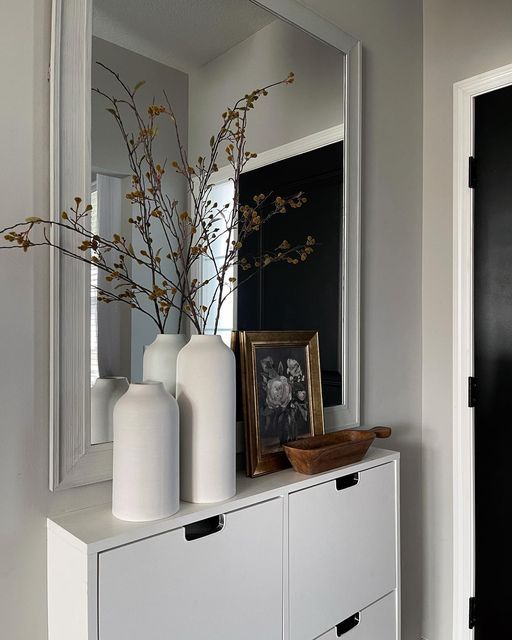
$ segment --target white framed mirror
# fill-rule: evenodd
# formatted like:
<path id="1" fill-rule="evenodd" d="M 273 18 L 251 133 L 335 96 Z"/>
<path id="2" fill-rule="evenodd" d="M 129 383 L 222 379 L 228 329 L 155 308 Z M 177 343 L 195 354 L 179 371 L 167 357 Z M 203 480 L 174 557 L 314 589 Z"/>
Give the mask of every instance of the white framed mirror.
<path id="1" fill-rule="evenodd" d="M 103 120 L 104 109 L 91 99 L 91 88 L 105 82 L 94 62 L 100 60 L 132 81 L 147 80 L 147 100 L 170 86 L 180 92 L 179 109 L 185 121 L 190 152 L 197 154 L 210 137 L 211 119 L 219 115 L 234 97 L 294 70 L 298 88 L 287 103 L 262 108 L 251 143 L 258 156 L 250 170 L 252 180 L 267 168 L 293 160 L 318 165 L 321 151 L 339 155 L 339 207 L 336 232 L 324 240 L 326 257 L 331 250 L 330 289 L 323 292 L 318 322 L 325 337 L 324 408 L 326 431 L 359 424 L 360 139 L 361 135 L 361 45 L 357 40 L 292 0 L 170 0 L 166 3 L 107 0 L 54 0 L 51 70 L 51 216 L 56 221 L 78 196 L 94 204 L 97 224 L 113 231 L 123 218 L 125 182 L 130 173 L 110 136 L 116 131 Z M 54 252 L 51 256 L 51 394 L 50 489 L 67 488 L 111 479 L 112 472 L 112 436 L 91 432 L 91 388 L 97 378 L 125 376 L 140 381 L 143 346 L 152 342 L 151 326 L 131 313 L 103 311 L 91 294 L 91 279 L 96 278 L 90 267 Z M 234 301 L 222 328 L 226 334 L 233 328 L 298 328 L 278 325 L 284 313 L 269 314 L 270 302 L 261 293 L 266 289 L 260 281 L 250 296 L 259 298 L 260 309 L 251 316 L 243 297 Z M 225 177 L 221 167 L 216 181 L 221 191 Z M 72 239 L 60 238 L 61 242 L 73 249 Z M 307 294 L 313 300 L 320 292 L 311 290 Z M 102 210 L 109 210 L 109 219 L 101 217 Z M 303 322 L 315 322 L 309 315 Z"/>

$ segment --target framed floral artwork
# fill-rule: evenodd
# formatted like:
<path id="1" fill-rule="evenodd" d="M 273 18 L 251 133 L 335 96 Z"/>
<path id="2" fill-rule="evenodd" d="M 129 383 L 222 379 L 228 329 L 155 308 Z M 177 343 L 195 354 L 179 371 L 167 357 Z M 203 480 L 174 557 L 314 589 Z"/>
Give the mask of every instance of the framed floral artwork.
<path id="1" fill-rule="evenodd" d="M 290 465 L 282 449 L 283 443 L 314 435 L 318 435 L 324 432 L 318 333 L 313 331 L 247 331 L 239 333 L 246 444 L 246 468 L 248 476 L 253 477 L 285 468 Z"/>

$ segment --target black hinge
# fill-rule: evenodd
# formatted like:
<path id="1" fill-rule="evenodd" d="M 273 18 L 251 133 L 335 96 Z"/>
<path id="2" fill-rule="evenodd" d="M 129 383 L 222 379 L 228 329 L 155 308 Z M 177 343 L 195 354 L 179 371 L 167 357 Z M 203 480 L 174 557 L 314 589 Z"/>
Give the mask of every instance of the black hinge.
<path id="1" fill-rule="evenodd" d="M 474 189 L 476 186 L 476 162 L 475 158 L 471 156 L 468 160 L 468 187 Z"/>
<path id="2" fill-rule="evenodd" d="M 476 378 L 472 377 L 468 377 L 468 407 L 475 407 L 476 405 L 477 393 L 477 389 Z"/>
<path id="3" fill-rule="evenodd" d="M 473 629 L 475 627 L 477 619 L 476 616 L 476 601 L 475 597 L 470 597 L 469 600 L 469 629 Z"/>

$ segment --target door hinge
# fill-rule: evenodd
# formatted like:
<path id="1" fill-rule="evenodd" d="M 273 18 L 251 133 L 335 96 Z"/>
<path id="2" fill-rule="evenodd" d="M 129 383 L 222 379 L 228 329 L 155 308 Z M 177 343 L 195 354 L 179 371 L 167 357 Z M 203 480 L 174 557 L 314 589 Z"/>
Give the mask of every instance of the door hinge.
<path id="1" fill-rule="evenodd" d="M 476 601 L 475 597 L 470 597 L 469 600 L 469 629 L 473 629 L 475 627 L 477 619 L 476 616 Z"/>
<path id="2" fill-rule="evenodd" d="M 476 406 L 476 402 L 477 386 L 475 377 L 468 377 L 468 407 L 472 408 Z"/>
<path id="3" fill-rule="evenodd" d="M 468 187 L 474 189 L 476 186 L 476 160 L 472 155 L 468 160 Z"/>

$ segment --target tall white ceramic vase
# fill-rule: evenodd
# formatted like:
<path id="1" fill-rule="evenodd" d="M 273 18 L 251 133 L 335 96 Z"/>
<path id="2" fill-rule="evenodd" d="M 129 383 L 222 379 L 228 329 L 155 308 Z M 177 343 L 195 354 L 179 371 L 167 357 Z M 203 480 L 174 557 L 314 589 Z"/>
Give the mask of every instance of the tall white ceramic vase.
<path id="1" fill-rule="evenodd" d="M 97 379 L 91 390 L 91 443 L 94 444 L 105 442 L 109 442 L 113 440 L 113 410 L 116 403 L 123 394 L 128 390 L 129 384 L 126 377 L 103 377 Z"/>
<path id="2" fill-rule="evenodd" d="M 224 344 L 220 336 L 208 336 L 198 335 L 191 337 L 190 342 L 179 352 L 177 367 L 177 398 L 180 410 L 180 436 L 181 496 L 183 500 L 196 503 L 210 503 L 228 499 L 236 493 L 236 463 L 235 360 L 233 352 Z"/>
<path id="3" fill-rule="evenodd" d="M 113 484 L 112 514 L 122 520 L 135 521 L 150 521 L 170 516 L 179 509 L 179 412 L 177 402 L 164 388 L 160 381 L 140 384 L 130 384 L 128 391 L 117 403 L 114 409 Z"/>
<path id="4" fill-rule="evenodd" d="M 176 396 L 176 364 L 178 354 L 187 342 L 188 338 L 183 334 L 158 334 L 152 344 L 145 347 L 143 359 L 143 380 L 152 381 L 159 381 L 163 383 L 166 390 L 174 396 Z"/>

